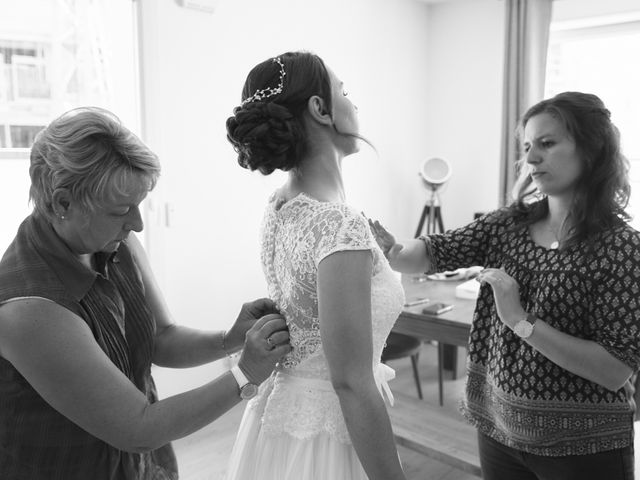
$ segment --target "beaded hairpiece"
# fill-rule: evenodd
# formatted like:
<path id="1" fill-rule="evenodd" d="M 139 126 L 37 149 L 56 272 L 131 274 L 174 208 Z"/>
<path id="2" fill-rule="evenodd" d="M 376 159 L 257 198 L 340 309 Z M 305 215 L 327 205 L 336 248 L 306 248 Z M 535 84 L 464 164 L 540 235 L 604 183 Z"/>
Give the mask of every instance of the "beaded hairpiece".
<path id="1" fill-rule="evenodd" d="M 241 105 L 243 106 L 248 103 L 255 101 L 261 101 L 267 98 L 280 94 L 283 90 L 284 82 L 284 78 L 286 74 L 283 63 L 279 57 L 276 57 L 271 60 L 278 64 L 280 68 L 280 72 L 279 83 L 277 87 L 268 87 L 264 89 L 257 90 L 253 95 L 247 98 L 243 101 Z"/>

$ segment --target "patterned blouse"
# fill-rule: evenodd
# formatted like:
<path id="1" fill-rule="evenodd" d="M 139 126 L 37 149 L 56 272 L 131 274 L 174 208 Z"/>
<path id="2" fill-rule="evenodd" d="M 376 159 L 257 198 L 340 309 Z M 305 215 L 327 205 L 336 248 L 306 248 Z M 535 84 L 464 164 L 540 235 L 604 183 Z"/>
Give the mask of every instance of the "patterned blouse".
<path id="1" fill-rule="evenodd" d="M 462 228 L 424 238 L 435 272 L 477 265 L 503 269 L 519 283 L 522 307 L 551 326 L 572 336 L 597 342 L 616 358 L 636 371 L 640 366 L 640 233 L 626 225 L 598 235 L 589 254 L 585 244 L 574 245 L 563 251 L 548 249 L 533 242 L 527 228 L 518 228 L 514 219 L 505 217 L 498 211 L 487 215 Z M 589 454 L 625 447 L 633 443 L 633 417 L 635 408 L 630 381 L 618 391 L 612 391 L 566 370 L 548 359 L 518 337 L 498 319 L 490 286 L 482 285 L 477 302 L 469 341 L 468 372 L 465 398 L 462 403 L 463 415 L 483 433 L 512 448 L 539 455 L 556 456 Z"/>

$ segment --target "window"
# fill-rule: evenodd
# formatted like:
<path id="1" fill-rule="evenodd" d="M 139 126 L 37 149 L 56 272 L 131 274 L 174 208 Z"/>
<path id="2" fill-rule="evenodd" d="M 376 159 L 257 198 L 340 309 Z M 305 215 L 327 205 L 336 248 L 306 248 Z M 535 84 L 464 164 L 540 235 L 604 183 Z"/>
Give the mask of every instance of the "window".
<path id="1" fill-rule="evenodd" d="M 135 3 L 130 0 L 20 0 L 2 11 L 0 18 L 0 201 L 3 206 L 0 228 L 0 255 L 12 239 L 20 222 L 31 210 L 28 202 L 29 178 L 28 174 L 29 150 L 37 133 L 53 119 L 65 111 L 81 105 L 101 106 L 115 112 L 133 132 L 139 130 L 139 120 L 137 88 L 136 35 Z"/>
<path id="2" fill-rule="evenodd" d="M 0 41 L 0 58 L 3 64 L 3 80 L 0 84 L 4 91 L 0 93 L 0 97 L 9 102 L 13 101 L 41 99 L 46 99 L 50 97 L 50 84 L 47 78 L 47 71 L 45 63 L 45 50 L 48 46 L 42 43 L 11 40 Z"/>
<path id="3" fill-rule="evenodd" d="M 11 144 L 15 147 L 19 147 L 28 148 L 33 142 L 37 133 L 43 126 L 19 125 L 11 125 L 10 128 L 10 136 Z"/>
<path id="4" fill-rule="evenodd" d="M 563 91 L 574 90 L 593 93 L 599 96 L 612 113 L 611 119 L 621 132 L 622 150 L 631 163 L 631 198 L 628 211 L 633 217 L 631 225 L 640 230 L 640 137 L 637 133 L 640 129 L 640 64 L 640 12 L 624 17 L 592 19 L 578 23 L 574 22 L 552 23 L 549 44 L 547 64 L 545 97 L 549 97 Z"/>

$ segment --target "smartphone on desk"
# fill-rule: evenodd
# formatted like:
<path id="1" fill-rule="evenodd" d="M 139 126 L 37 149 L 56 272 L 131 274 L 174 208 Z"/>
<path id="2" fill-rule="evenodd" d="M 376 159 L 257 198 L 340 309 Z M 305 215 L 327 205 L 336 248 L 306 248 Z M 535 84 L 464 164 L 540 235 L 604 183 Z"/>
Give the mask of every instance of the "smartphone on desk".
<path id="1" fill-rule="evenodd" d="M 453 305 L 442 302 L 432 302 L 423 308 L 422 313 L 432 315 L 439 315 L 453 309 Z"/>
<path id="2" fill-rule="evenodd" d="M 415 298 L 409 299 L 404 303 L 404 307 L 411 307 L 422 304 L 427 303 L 431 300 L 430 299 L 426 297 L 418 297 L 420 298 Z"/>

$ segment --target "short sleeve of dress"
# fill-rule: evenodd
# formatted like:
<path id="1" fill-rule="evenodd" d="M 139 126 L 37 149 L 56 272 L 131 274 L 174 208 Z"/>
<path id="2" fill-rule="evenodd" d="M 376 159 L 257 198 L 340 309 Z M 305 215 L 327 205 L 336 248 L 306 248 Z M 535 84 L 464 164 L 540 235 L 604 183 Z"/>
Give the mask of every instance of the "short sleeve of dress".
<path id="1" fill-rule="evenodd" d="M 611 236 L 612 240 L 608 246 L 606 260 L 602 260 L 597 264 L 606 272 L 595 286 L 595 295 L 592 313 L 592 320 L 595 324 L 595 340 L 607 350 L 613 356 L 635 370 L 640 369 L 640 233 L 626 229 L 622 232 L 618 232 Z"/>
<path id="2" fill-rule="evenodd" d="M 327 204 L 327 206 L 317 213 L 311 230 L 311 234 L 315 244 L 314 255 L 314 262 L 316 267 L 327 256 L 338 251 L 353 250 L 370 250 L 374 248 L 373 239 L 367 220 L 353 209 L 342 204 Z"/>

